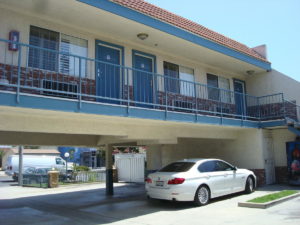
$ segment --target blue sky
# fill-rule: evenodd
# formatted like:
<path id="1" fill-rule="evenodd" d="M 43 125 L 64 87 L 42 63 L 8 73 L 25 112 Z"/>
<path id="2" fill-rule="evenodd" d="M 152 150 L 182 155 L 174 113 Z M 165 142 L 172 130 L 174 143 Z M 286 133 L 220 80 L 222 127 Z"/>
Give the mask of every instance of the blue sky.
<path id="1" fill-rule="evenodd" d="M 272 63 L 272 68 L 277 70 L 299 81 L 300 81 L 300 0 L 183 0 L 145 0 L 148 2 L 196 22 L 206 27 L 233 39 L 247 45 L 249 47 L 254 47 L 263 44 L 267 45 L 268 60 Z"/>

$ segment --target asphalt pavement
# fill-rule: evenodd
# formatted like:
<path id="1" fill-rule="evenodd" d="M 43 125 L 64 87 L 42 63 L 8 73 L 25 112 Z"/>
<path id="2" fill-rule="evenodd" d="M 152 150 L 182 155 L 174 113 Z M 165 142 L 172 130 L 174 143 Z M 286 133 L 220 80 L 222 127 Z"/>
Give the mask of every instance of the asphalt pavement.
<path id="1" fill-rule="evenodd" d="M 212 225 L 227 224 L 253 224 L 257 225 L 264 224 L 281 225 L 296 224 L 300 224 L 300 199 L 299 197 L 272 207 L 267 209 L 242 208 L 237 206 L 239 201 L 245 201 L 253 198 L 259 196 L 285 189 L 293 189 L 300 190 L 300 187 L 296 187 L 277 185 L 266 186 L 249 195 L 237 194 L 224 197 L 213 200 L 209 205 L 202 207 L 195 207 L 190 203 L 185 203 L 153 200 L 149 201 L 146 197 L 143 184 L 115 184 L 115 195 L 111 197 L 105 196 L 105 184 L 100 183 L 77 185 L 68 185 L 57 188 L 49 189 L 22 187 L 16 186 L 16 184 L 3 176 L 0 171 L 0 225 L 7 225 L 25 224 L 36 225 L 65 225 L 72 224 L 95 225 L 99 224 L 130 225 L 165 225 L 206 224 Z"/>

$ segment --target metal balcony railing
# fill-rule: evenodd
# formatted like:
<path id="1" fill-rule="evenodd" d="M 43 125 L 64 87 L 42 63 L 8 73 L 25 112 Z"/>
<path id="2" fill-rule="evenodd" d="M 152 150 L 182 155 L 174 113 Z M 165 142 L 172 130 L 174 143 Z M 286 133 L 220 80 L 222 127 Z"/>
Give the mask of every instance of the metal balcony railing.
<path id="1" fill-rule="evenodd" d="M 263 121 L 288 118 L 299 121 L 300 106 L 285 100 L 282 93 L 259 97 L 239 93 L 210 86 L 195 82 L 188 81 L 119 65 L 112 64 L 98 60 L 40 47 L 0 39 L 0 91 L 6 91 L 15 92 L 18 100 L 20 95 L 25 93 L 77 100 L 81 106 L 82 101 L 115 104 L 130 107 L 140 107 L 158 110 L 170 111 L 212 116 L 234 118 L 245 120 Z M 9 50 L 9 46 L 14 46 L 13 50 Z"/>

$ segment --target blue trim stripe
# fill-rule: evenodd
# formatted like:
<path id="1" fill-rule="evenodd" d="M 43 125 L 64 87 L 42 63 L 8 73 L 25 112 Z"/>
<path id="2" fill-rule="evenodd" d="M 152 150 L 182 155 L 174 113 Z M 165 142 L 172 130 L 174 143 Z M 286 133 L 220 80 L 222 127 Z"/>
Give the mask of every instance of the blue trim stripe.
<path id="1" fill-rule="evenodd" d="M 293 127 L 289 126 L 288 125 L 288 130 L 290 130 L 290 131 L 298 136 L 300 136 L 300 130 L 297 129 Z"/>
<path id="2" fill-rule="evenodd" d="M 76 0 L 78 1 L 98 8 L 112 13 L 134 21 L 159 30 L 183 39 L 207 48 L 218 52 L 232 57 L 245 62 L 256 66 L 266 70 L 271 70 L 271 64 L 260 60 L 227 47 L 209 40 L 203 38 L 195 34 L 193 34 L 180 28 L 174 26 L 136 11 L 106 0 Z"/>
<path id="3" fill-rule="evenodd" d="M 167 117 L 164 111 L 142 108 L 131 107 L 128 112 L 126 106 L 118 105 L 100 104 L 89 102 L 82 102 L 82 107 L 79 107 L 78 101 L 72 100 L 63 99 L 39 96 L 27 95 L 20 95 L 20 100 L 19 104 L 16 100 L 16 93 L 0 93 L 0 101 L 2 106 L 10 106 L 15 107 L 39 109 L 60 111 L 91 114 L 115 116 L 137 118 L 161 120 L 194 123 L 203 124 L 220 125 L 225 126 L 246 127 L 259 128 L 259 122 L 251 121 L 244 121 L 236 119 L 213 117 L 202 115 L 196 115 L 184 113 L 174 112 L 168 112 Z"/>
<path id="4" fill-rule="evenodd" d="M 279 126 L 286 126 L 286 121 L 284 120 L 279 120 L 275 121 L 269 121 L 261 122 L 261 124 L 260 128 L 274 127 Z"/>

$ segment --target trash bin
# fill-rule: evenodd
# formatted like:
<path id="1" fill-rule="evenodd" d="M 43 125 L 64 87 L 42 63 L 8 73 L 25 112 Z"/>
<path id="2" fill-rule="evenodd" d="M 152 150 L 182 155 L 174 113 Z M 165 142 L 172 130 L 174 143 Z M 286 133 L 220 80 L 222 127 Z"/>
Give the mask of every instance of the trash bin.
<path id="1" fill-rule="evenodd" d="M 53 188 L 58 187 L 59 176 L 59 172 L 57 171 L 48 171 L 48 186 L 49 188 Z"/>
<path id="2" fill-rule="evenodd" d="M 116 168 L 114 166 L 113 169 L 113 181 L 114 183 L 118 183 L 118 172 Z"/>

